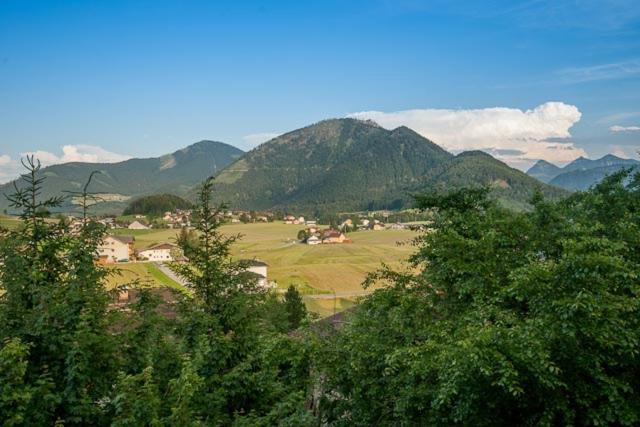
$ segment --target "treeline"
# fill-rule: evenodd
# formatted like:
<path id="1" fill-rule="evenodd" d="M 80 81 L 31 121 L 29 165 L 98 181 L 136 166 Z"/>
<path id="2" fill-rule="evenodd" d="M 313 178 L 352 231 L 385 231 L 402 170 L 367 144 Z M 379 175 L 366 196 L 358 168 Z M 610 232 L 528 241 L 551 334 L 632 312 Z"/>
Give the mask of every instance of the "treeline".
<path id="1" fill-rule="evenodd" d="M 3 425 L 234 425 L 238 426 L 501 425 L 638 425 L 640 419 L 640 178 L 624 171 L 610 177 L 588 192 L 574 194 L 562 201 L 548 201 L 536 193 L 531 212 L 507 211 L 489 198 L 487 188 L 418 196 L 417 207 L 431 214 L 432 231 L 416 239 L 416 250 L 406 271 L 384 268 L 369 277 L 364 286 L 383 285 L 349 312 L 329 321 L 310 322 L 298 293 L 292 288 L 282 299 L 257 287 L 242 265 L 232 261 L 228 252 L 238 237 L 220 234 L 220 207 L 211 207 L 211 180 L 205 182 L 200 193 L 198 235 L 185 236 L 190 262 L 173 268 L 191 284 L 189 293 L 179 298 L 175 318 L 161 316 L 154 295 L 146 290 L 127 310 L 114 307 L 103 283 L 107 273 L 92 260 L 103 231 L 89 221 L 78 235 L 39 217 L 38 208 L 56 205 L 57 200 L 33 202 L 39 183 L 34 174 L 26 175 L 28 185 L 11 199 L 23 213 L 20 231 L 3 231 L 0 246 L 0 420 Z"/>
<path id="2" fill-rule="evenodd" d="M 159 217 L 163 216 L 165 212 L 173 212 L 177 209 L 186 210 L 193 208 L 193 204 L 190 202 L 178 196 L 170 194 L 158 194 L 142 197 L 131 201 L 124 210 L 123 215 L 127 215 L 140 214 L 152 217 Z"/>

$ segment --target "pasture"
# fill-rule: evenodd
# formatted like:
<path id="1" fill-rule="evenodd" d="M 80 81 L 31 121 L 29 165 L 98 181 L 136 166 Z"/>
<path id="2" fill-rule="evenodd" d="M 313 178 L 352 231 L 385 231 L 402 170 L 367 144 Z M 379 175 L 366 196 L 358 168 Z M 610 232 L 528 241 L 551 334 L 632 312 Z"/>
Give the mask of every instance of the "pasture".
<path id="1" fill-rule="evenodd" d="M 227 235 L 240 235 L 240 240 L 233 246 L 232 255 L 237 259 L 260 259 L 269 265 L 268 275 L 270 281 L 276 281 L 279 289 L 283 290 L 294 283 L 303 295 L 309 310 L 327 316 L 353 306 L 365 292 L 361 286 L 368 273 L 380 268 L 383 263 L 393 268 L 401 268 L 404 262 L 415 249 L 410 243 L 417 233 L 406 230 L 360 231 L 347 234 L 353 243 L 325 245 L 308 245 L 297 242 L 297 232 L 305 226 L 299 225 L 289 225 L 278 223 L 229 224 L 222 227 L 222 232 Z M 110 277 L 110 286 L 136 279 L 154 286 L 176 286 L 174 282 L 151 264 L 133 263 L 109 267 L 122 269 L 122 275 Z M 142 249 L 157 243 L 174 241 L 178 230 L 169 229 L 159 230 L 134 230 L 122 229 L 113 231 L 117 234 L 135 236 L 135 248 Z"/>
<path id="2" fill-rule="evenodd" d="M 384 263 L 392 267 L 398 267 L 415 250 L 409 243 L 416 233 L 407 230 L 360 231 L 347 234 L 353 243 L 322 245 L 309 245 L 298 243 L 297 234 L 303 226 L 278 223 L 253 223 L 224 225 L 221 230 L 228 235 L 240 235 L 241 239 L 233 246 L 232 255 L 239 259 L 259 259 L 269 264 L 269 280 L 277 282 L 279 288 L 283 289 L 292 284 L 299 286 L 303 294 L 362 292 L 361 285 L 367 274 L 377 269 Z M 117 230 L 116 234 L 135 235 L 135 247 L 141 249 L 157 243 L 174 241 L 177 230 Z"/>

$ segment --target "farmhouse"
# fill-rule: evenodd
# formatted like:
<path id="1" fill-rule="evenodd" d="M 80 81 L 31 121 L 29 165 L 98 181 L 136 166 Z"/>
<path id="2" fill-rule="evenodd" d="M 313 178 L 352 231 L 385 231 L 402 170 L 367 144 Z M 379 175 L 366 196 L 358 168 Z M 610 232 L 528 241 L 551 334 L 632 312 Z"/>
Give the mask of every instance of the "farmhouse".
<path id="1" fill-rule="evenodd" d="M 267 275 L 268 265 L 264 262 L 258 260 L 252 259 L 254 260 L 242 260 L 247 266 L 246 271 L 256 278 L 258 286 L 263 287 L 268 287 L 268 282 Z"/>
<path id="2" fill-rule="evenodd" d="M 132 258 L 133 252 L 133 244 L 135 240 L 133 236 L 118 236 L 110 235 L 105 237 L 97 249 L 97 254 L 99 262 L 107 264 L 110 263 L 123 262 L 127 262 Z"/>
<path id="3" fill-rule="evenodd" d="M 306 243 L 310 245 L 314 245 L 321 244 L 322 242 L 320 238 L 314 235 L 313 235 L 306 239 Z"/>
<path id="4" fill-rule="evenodd" d="M 157 261 L 175 261 L 172 252 L 177 246 L 173 244 L 169 243 L 161 243 L 139 251 L 137 253 L 137 258 L 142 260 Z"/>
<path id="5" fill-rule="evenodd" d="M 322 244 L 339 243 L 343 243 L 347 240 L 345 234 L 337 230 L 331 229 L 327 229 L 322 232 Z"/>
<path id="6" fill-rule="evenodd" d="M 145 230 L 151 228 L 146 225 L 136 220 L 129 224 L 128 229 L 137 230 Z"/>

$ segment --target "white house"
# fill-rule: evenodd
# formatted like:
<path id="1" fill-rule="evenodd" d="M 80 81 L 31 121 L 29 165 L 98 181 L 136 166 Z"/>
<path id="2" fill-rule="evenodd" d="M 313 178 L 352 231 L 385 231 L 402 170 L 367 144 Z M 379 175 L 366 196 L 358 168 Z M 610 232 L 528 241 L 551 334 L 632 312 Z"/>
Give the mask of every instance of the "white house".
<path id="1" fill-rule="evenodd" d="M 119 236 L 109 235 L 104 238 L 102 242 L 97 248 L 97 254 L 100 262 L 105 263 L 126 262 L 130 260 L 133 249 L 134 236 Z"/>
<path id="2" fill-rule="evenodd" d="M 321 239 L 318 237 L 314 235 L 313 235 L 308 238 L 307 237 L 306 243 L 310 245 L 317 245 L 322 243 Z"/>
<path id="3" fill-rule="evenodd" d="M 137 230 L 143 230 L 151 228 L 147 226 L 136 220 L 129 224 L 128 229 Z"/>
<path id="4" fill-rule="evenodd" d="M 257 281 L 258 286 L 263 287 L 268 287 L 268 282 L 267 275 L 268 265 L 264 262 L 255 259 L 253 260 L 243 260 L 247 265 L 246 271 L 255 277 Z"/>
<path id="5" fill-rule="evenodd" d="M 171 251 L 176 248 L 176 245 L 169 243 L 161 243 L 142 250 L 138 251 L 137 255 L 138 259 L 145 259 L 151 261 L 174 261 Z"/>

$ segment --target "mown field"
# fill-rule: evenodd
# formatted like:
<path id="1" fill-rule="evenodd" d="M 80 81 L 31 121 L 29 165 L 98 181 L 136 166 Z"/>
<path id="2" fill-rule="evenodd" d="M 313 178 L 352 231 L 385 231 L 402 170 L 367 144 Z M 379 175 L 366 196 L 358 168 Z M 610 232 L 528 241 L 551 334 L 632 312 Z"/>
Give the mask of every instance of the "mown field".
<path id="1" fill-rule="evenodd" d="M 414 231 L 402 230 L 361 231 L 348 234 L 353 243 L 326 245 L 309 245 L 297 243 L 296 235 L 302 226 L 274 223 L 225 225 L 222 229 L 225 234 L 240 234 L 243 238 L 233 247 L 232 255 L 239 259 L 249 259 L 256 258 L 269 263 L 269 280 L 275 280 L 280 288 L 285 288 L 290 284 L 296 284 L 309 293 L 337 293 L 362 291 L 361 284 L 367 274 L 380 267 L 382 262 L 396 268 L 413 252 L 414 248 L 407 243 L 417 235 Z M 117 230 L 117 234 L 134 235 L 136 240 L 136 248 L 143 248 L 157 243 L 175 240 L 176 230 Z"/>
<path id="2" fill-rule="evenodd" d="M 377 269 L 384 263 L 393 267 L 401 267 L 402 262 L 415 250 L 409 243 L 416 235 L 414 231 L 402 230 L 363 231 L 350 233 L 349 237 L 354 243 L 314 246 L 298 243 L 296 237 L 302 226 L 277 223 L 258 223 L 225 225 L 222 229 L 225 234 L 240 234 L 241 238 L 234 247 L 232 253 L 237 259 L 249 259 L 256 258 L 269 263 L 269 280 L 275 280 L 281 290 L 292 284 L 297 285 L 305 297 L 309 309 L 322 315 L 332 314 L 334 310 L 341 311 L 355 304 L 363 289 L 361 285 L 367 274 Z M 157 243 L 175 240 L 176 230 L 116 230 L 117 234 L 134 235 L 136 240 L 135 248 L 144 248 Z M 338 296 L 334 301 L 332 294 Z"/>

